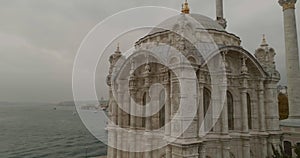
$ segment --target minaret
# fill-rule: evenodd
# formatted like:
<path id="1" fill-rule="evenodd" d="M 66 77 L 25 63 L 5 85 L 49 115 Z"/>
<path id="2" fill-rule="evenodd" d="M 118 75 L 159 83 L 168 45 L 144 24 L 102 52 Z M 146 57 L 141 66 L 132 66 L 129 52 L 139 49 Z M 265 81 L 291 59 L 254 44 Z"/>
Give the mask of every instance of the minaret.
<path id="1" fill-rule="evenodd" d="M 262 66 L 265 71 L 271 76 L 275 77 L 275 76 L 279 77 L 279 74 L 277 70 L 276 71 L 275 62 L 275 56 L 276 54 L 274 49 L 270 47 L 269 46 L 266 39 L 265 35 L 263 35 L 262 41 L 259 48 L 255 51 L 255 56 L 258 60 Z"/>
<path id="2" fill-rule="evenodd" d="M 223 8 L 223 0 L 216 0 L 216 21 L 225 29 L 227 26 L 227 22 L 225 18 L 224 19 Z"/>
<path id="3" fill-rule="evenodd" d="M 286 58 L 286 69 L 287 73 L 288 91 L 289 113 L 289 120 L 294 119 L 300 119 L 300 91 L 299 86 L 300 82 L 299 75 L 299 53 L 298 46 L 297 31 L 295 13 L 295 4 L 297 0 L 279 0 L 279 4 L 283 7 L 284 23 L 285 40 Z M 299 125 L 300 125 L 300 121 L 297 121 Z"/>
<path id="4" fill-rule="evenodd" d="M 109 158 L 113 158 L 117 156 L 118 152 L 119 153 L 121 152 L 116 149 L 117 143 L 117 133 L 118 135 L 115 125 L 119 124 L 118 123 L 118 106 L 116 100 L 113 95 L 113 89 L 112 82 L 114 82 L 112 78 L 114 72 L 113 72 L 116 66 L 117 62 L 121 59 L 122 59 L 122 55 L 120 51 L 119 44 L 118 45 L 116 50 L 109 58 L 110 65 L 109 72 L 109 73 L 106 80 L 107 84 L 109 87 L 109 105 L 108 107 L 109 111 L 108 113 L 110 121 L 107 127 L 108 131 L 108 137 L 109 143 L 108 141 L 109 146 L 108 149 L 108 153 L 107 157 Z"/>

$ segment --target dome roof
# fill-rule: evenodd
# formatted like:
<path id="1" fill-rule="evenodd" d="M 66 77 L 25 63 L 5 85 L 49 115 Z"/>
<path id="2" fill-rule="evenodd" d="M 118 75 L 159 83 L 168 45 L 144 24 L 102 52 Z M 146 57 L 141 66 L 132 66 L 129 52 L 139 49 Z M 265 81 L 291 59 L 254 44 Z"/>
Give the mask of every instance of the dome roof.
<path id="1" fill-rule="evenodd" d="M 196 20 L 198 22 L 205 28 L 203 29 L 211 29 L 221 31 L 225 31 L 225 30 L 219 23 L 212 19 L 203 15 L 197 14 L 190 14 L 190 16 Z"/>
<path id="2" fill-rule="evenodd" d="M 166 20 L 160 24 L 149 33 L 148 35 L 151 35 L 160 32 L 168 30 L 177 32 L 176 30 L 176 26 L 181 25 L 185 25 L 181 23 L 189 24 L 190 22 L 190 26 L 195 28 L 193 29 L 212 30 L 222 31 L 224 32 L 225 30 L 219 23 L 212 19 L 203 15 L 197 14 L 180 14 L 180 15 L 172 17 Z"/>
<path id="3" fill-rule="evenodd" d="M 193 43 L 198 42 L 205 42 L 203 43 L 213 42 L 219 45 L 229 45 L 240 46 L 241 41 L 239 37 L 233 34 L 227 32 L 217 21 L 210 18 L 206 16 L 198 14 L 186 14 L 182 13 L 167 19 L 155 27 L 145 36 L 139 39 L 134 45 L 138 47 L 142 46 L 141 44 L 150 42 L 166 43 L 170 42 L 170 38 L 174 38 L 176 41 L 182 37 L 188 40 Z"/>

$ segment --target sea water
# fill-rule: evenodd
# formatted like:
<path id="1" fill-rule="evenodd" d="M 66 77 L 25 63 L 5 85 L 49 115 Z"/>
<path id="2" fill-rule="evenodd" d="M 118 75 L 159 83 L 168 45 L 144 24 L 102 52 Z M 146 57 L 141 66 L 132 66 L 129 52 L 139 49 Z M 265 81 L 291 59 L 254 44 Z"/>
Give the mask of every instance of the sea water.
<path id="1" fill-rule="evenodd" d="M 73 158 L 94 157 L 104 155 L 106 155 L 107 146 L 92 135 L 82 122 L 75 108 L 71 106 L 67 107 L 57 105 L 55 109 L 53 105 L 23 105 L 0 105 L 0 158 L 37 158 L 41 157 L 58 158 Z M 106 138 L 108 134 L 104 131 L 100 133 L 100 137 Z M 97 113 L 92 114 L 96 115 Z"/>

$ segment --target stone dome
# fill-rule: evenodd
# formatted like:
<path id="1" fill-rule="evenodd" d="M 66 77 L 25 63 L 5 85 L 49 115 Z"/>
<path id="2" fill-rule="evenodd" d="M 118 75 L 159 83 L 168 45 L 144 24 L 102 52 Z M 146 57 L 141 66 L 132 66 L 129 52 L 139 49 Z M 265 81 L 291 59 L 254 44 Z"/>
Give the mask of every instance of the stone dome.
<path id="1" fill-rule="evenodd" d="M 210 18 L 203 15 L 197 14 L 181 14 L 170 18 L 166 20 L 160 24 L 155 28 L 147 35 L 149 35 L 168 30 L 177 32 L 175 28 L 179 25 L 184 25 L 183 23 L 188 24 L 186 25 L 195 28 L 193 29 L 212 30 L 221 31 L 225 32 L 224 28 L 220 25 L 214 20 Z M 182 26 L 185 27 L 187 26 Z"/>
<path id="2" fill-rule="evenodd" d="M 178 15 L 165 20 L 154 28 L 144 37 L 140 39 L 136 42 L 136 45 L 140 45 L 140 44 L 149 42 L 154 42 L 158 40 L 161 42 L 163 42 L 166 37 L 160 35 L 167 34 L 173 32 L 181 36 L 186 37 L 196 38 L 196 40 L 190 40 L 193 41 L 206 41 L 207 37 L 208 36 L 212 37 L 214 41 L 219 45 L 230 45 L 239 46 L 241 42 L 239 37 L 233 34 L 229 33 L 216 21 L 206 16 L 198 14 L 184 14 L 182 13 Z M 159 36 L 161 36 L 159 39 L 155 38 Z"/>
<path id="3" fill-rule="evenodd" d="M 225 31 L 225 30 L 219 23 L 212 19 L 203 15 L 197 14 L 191 14 L 189 15 L 193 18 L 198 22 L 206 29 L 208 30 L 208 29 L 221 31 Z"/>

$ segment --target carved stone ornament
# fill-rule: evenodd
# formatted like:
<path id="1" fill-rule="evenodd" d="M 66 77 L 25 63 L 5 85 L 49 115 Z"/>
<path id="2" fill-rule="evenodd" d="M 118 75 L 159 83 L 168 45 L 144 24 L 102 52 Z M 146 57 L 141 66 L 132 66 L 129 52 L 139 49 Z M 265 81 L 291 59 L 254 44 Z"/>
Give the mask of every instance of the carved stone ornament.
<path id="1" fill-rule="evenodd" d="M 295 9 L 295 6 L 296 0 L 279 0 L 279 4 L 283 7 L 283 11 L 289 9 Z"/>

